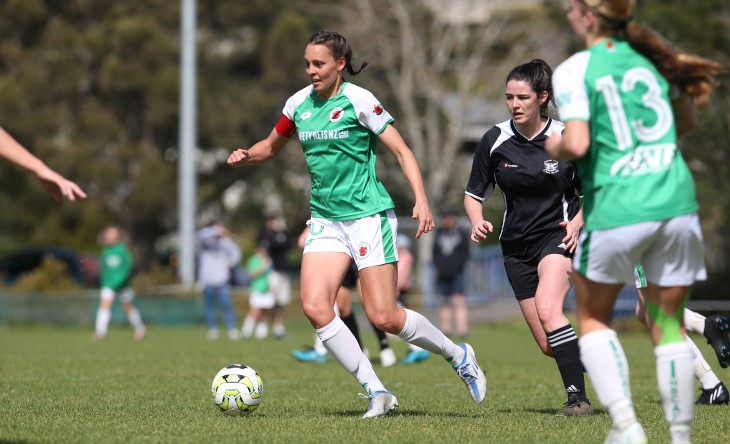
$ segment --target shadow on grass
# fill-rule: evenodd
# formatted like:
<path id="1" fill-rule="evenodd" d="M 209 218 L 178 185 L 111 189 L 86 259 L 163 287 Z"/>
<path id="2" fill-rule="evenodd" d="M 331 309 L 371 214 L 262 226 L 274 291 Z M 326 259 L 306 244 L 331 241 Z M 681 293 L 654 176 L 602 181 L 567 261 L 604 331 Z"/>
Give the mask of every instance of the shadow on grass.
<path id="1" fill-rule="evenodd" d="M 484 417 L 481 415 L 477 415 L 454 412 L 436 412 L 432 410 L 397 409 L 385 416 L 392 417 L 396 417 L 400 416 L 407 417 L 422 417 L 429 416 L 438 417 L 467 418 L 478 419 Z M 342 417 L 359 417 L 363 415 L 364 410 L 347 410 L 343 411 L 335 411 L 329 413 L 332 415 Z"/>
<path id="2" fill-rule="evenodd" d="M 525 409 L 501 409 L 497 412 L 504 413 L 514 413 L 518 411 L 522 411 L 532 413 L 543 414 L 553 416 L 560 416 L 556 415 L 557 409 L 549 409 L 541 408 L 543 409 L 535 408 L 527 408 Z M 584 415 L 587 416 L 592 416 L 601 414 L 607 414 L 607 412 L 600 408 L 596 408 L 594 405 L 593 415 Z"/>

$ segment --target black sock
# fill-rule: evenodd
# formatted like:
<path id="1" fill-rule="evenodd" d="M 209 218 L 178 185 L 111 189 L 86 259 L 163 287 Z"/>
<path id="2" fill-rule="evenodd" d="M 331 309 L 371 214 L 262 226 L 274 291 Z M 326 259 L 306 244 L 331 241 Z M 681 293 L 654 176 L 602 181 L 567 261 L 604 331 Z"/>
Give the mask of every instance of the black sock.
<path id="1" fill-rule="evenodd" d="M 575 393 L 585 397 L 585 385 L 582 362 L 580 360 L 580 354 L 578 340 L 574 330 L 569 323 L 563 327 L 547 333 L 548 342 L 552 350 L 566 390 L 569 395 Z"/>
<path id="2" fill-rule="evenodd" d="M 348 316 L 341 316 L 341 318 L 346 327 L 351 331 L 361 349 L 363 348 L 363 346 L 359 332 L 359 327 L 356 320 L 354 313 L 351 312 Z"/>
<path id="3" fill-rule="evenodd" d="M 371 322 L 372 327 L 375 333 L 378 338 L 379 346 L 381 351 L 389 347 L 389 342 L 385 332 L 384 332 L 378 328 Z"/>

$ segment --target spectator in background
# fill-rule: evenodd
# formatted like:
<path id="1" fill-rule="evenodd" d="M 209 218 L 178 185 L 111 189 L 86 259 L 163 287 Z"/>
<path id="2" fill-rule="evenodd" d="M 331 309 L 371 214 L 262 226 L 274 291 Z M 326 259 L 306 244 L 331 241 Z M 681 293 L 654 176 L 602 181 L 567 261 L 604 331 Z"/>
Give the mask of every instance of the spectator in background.
<path id="1" fill-rule="evenodd" d="M 453 331 L 452 326 L 452 320 L 455 314 L 455 324 L 456 334 L 461 337 L 466 337 L 468 333 L 468 313 L 464 295 L 465 283 L 465 268 L 469 258 L 469 234 L 458 227 L 458 221 L 456 211 L 449 209 L 443 212 L 440 226 L 436 229 L 432 256 L 436 273 L 436 289 L 443 299 L 440 309 L 441 330 L 447 335 L 451 335 Z"/>
<path id="2" fill-rule="evenodd" d="M 209 340 L 216 340 L 219 336 L 216 318 L 216 300 L 221 309 L 229 340 L 236 340 L 240 338 L 231 299 L 231 269 L 241 261 L 242 255 L 240 248 L 230 237 L 230 233 L 220 221 L 214 221 L 197 232 L 199 270 L 197 279 L 203 290 L 205 313 L 208 330 L 207 336 Z"/>
<path id="3" fill-rule="evenodd" d="M 248 260 L 246 266 L 247 271 L 251 279 L 249 298 L 249 311 L 244 320 L 242 327 L 242 334 L 244 338 L 250 338 L 253 334 L 258 339 L 265 339 L 268 335 L 268 324 L 266 318 L 266 310 L 273 309 L 276 303 L 275 298 L 270 286 L 270 274 L 272 270 L 272 262 L 268 254 L 270 246 L 265 240 L 258 243 L 256 251 Z"/>
<path id="4" fill-rule="evenodd" d="M 100 295 L 100 304 L 97 312 L 94 339 L 101 340 L 106 336 L 111 315 L 111 310 L 114 299 L 118 294 L 123 306 L 124 310 L 130 323 L 134 329 L 133 339 L 140 340 L 144 338 L 146 330 L 138 310 L 133 304 L 134 293 L 130 285 L 133 269 L 133 259 L 129 250 L 123 241 L 120 229 L 115 226 L 109 226 L 100 234 L 100 241 L 103 246 L 101 260 L 100 283 L 101 288 Z"/>
<path id="5" fill-rule="evenodd" d="M 292 247 L 291 241 L 284 229 L 285 223 L 276 213 L 267 213 L 264 225 L 258 235 L 257 243 L 266 242 L 268 246 L 268 255 L 272 263 L 272 268 L 268 275 L 270 290 L 274 295 L 275 303 L 273 310 L 273 335 L 280 340 L 286 336 L 284 321 L 286 308 L 291 301 L 291 287 L 290 266 L 288 258 L 288 254 Z"/>

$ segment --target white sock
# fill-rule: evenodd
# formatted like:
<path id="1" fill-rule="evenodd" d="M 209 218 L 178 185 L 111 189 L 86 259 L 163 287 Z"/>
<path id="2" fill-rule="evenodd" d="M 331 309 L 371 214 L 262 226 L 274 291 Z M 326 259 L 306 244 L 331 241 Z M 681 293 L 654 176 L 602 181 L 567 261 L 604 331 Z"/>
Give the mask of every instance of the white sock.
<path id="1" fill-rule="evenodd" d="M 255 319 L 254 318 L 250 316 L 246 316 L 246 317 L 243 322 L 242 329 L 242 336 L 245 338 L 250 338 L 253 334 L 256 323 Z"/>
<path id="2" fill-rule="evenodd" d="M 354 336 L 339 317 L 335 317 L 328 325 L 316 330 L 318 336 L 327 350 L 346 370 L 352 374 L 363 387 L 371 391 L 380 391 L 386 389 L 375 373 L 369 360 L 363 353 Z"/>
<path id="3" fill-rule="evenodd" d="M 611 329 L 603 329 L 586 334 L 579 339 L 581 359 L 600 401 L 607 409 L 611 417 L 615 429 L 622 430 L 637 422 L 630 391 L 628 363 L 624 352 L 615 332 Z"/>
<path id="4" fill-rule="evenodd" d="M 678 426 L 677 431 L 690 426 L 694 417 L 695 406 L 694 401 L 694 383 L 693 378 L 694 360 L 691 349 L 685 341 L 656 346 L 654 350 L 656 359 L 657 380 L 667 422 L 672 427 Z"/>
<path id="5" fill-rule="evenodd" d="M 111 314 L 111 310 L 107 309 L 99 308 L 97 312 L 95 330 L 95 332 L 98 337 L 103 337 L 107 334 L 108 326 L 110 320 Z"/>
<path id="6" fill-rule="evenodd" d="M 327 355 L 328 351 L 327 350 L 324 346 L 318 335 L 315 334 L 315 339 L 313 348 L 316 353 L 321 356 Z"/>
<path id="7" fill-rule="evenodd" d="M 715 375 L 710 366 L 704 358 L 695 343 L 687 336 L 684 337 L 693 354 L 694 362 L 694 374 L 696 379 L 699 380 L 702 385 L 703 389 L 711 389 L 721 382 L 719 378 Z"/>
<path id="8" fill-rule="evenodd" d="M 464 357 L 464 350 L 456 345 L 427 319 L 421 314 L 409 309 L 404 309 L 406 316 L 406 321 L 402 330 L 398 336 L 407 342 L 420 347 L 432 353 L 441 355 L 453 365 L 461 363 Z"/>
<path id="9" fill-rule="evenodd" d="M 683 319 L 685 328 L 689 331 L 695 332 L 700 334 L 704 334 L 705 321 L 705 317 L 697 313 L 685 308 L 683 312 Z"/>
<path id="10" fill-rule="evenodd" d="M 670 444 L 690 444 L 691 440 L 691 426 L 683 424 L 681 425 L 674 425 L 670 426 Z"/>
<path id="11" fill-rule="evenodd" d="M 127 314 L 128 320 L 135 330 L 139 330 L 144 329 L 144 325 L 142 321 L 141 316 L 137 308 L 132 308 Z"/>
<path id="12" fill-rule="evenodd" d="M 257 324 L 255 331 L 255 335 L 256 339 L 265 339 L 268 335 L 268 324 L 266 321 L 262 321 Z"/>

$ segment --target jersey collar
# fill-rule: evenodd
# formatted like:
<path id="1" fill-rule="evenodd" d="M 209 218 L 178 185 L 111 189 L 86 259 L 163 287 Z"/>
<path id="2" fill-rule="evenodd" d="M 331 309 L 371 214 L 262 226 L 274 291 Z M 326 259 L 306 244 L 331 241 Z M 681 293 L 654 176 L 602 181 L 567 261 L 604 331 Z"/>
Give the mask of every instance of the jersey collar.
<path id="1" fill-rule="evenodd" d="M 512 119 L 510 119 L 510 124 L 513 131 L 516 136 L 523 141 L 533 141 L 538 140 L 545 137 L 546 132 L 550 127 L 552 123 L 552 120 L 549 116 L 546 122 L 540 132 L 531 139 L 520 133 Z"/>

